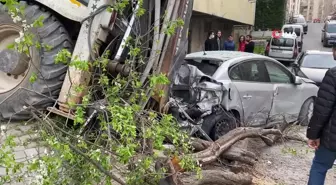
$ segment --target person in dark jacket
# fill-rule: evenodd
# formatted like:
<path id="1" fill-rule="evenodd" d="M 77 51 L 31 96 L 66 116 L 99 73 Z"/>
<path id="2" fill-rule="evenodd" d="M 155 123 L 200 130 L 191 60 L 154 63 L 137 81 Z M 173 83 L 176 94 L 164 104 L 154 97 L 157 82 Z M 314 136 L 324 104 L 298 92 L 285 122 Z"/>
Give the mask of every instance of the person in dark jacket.
<path id="1" fill-rule="evenodd" d="M 252 36 L 251 35 L 247 35 L 246 38 L 245 52 L 253 53 L 254 51 L 255 44 L 252 40 Z"/>
<path id="2" fill-rule="evenodd" d="M 233 51 L 235 50 L 235 44 L 233 40 L 233 36 L 231 34 L 228 38 L 228 40 L 224 42 L 224 50 Z"/>
<path id="3" fill-rule="evenodd" d="M 224 50 L 224 46 L 223 48 L 224 44 L 222 38 L 222 33 L 221 31 L 217 31 L 217 33 L 215 37 L 215 39 L 214 50 L 218 51 L 220 50 Z"/>
<path id="4" fill-rule="evenodd" d="M 328 70 L 325 75 L 320 86 L 315 103 L 314 107 L 313 114 L 310 120 L 307 131 L 308 145 L 311 148 L 315 149 L 315 156 L 311 168 L 309 178 L 308 185 L 324 185 L 324 183 L 327 171 L 332 168 L 334 162 L 336 158 L 336 93 L 336 67 L 335 67 Z M 334 60 L 336 60 L 336 45 L 334 44 L 333 48 L 333 52 Z"/>
<path id="5" fill-rule="evenodd" d="M 214 31 L 209 31 L 208 36 L 205 42 L 204 46 L 204 50 L 207 51 L 213 51 L 214 49 L 215 39 L 214 41 L 215 35 Z"/>

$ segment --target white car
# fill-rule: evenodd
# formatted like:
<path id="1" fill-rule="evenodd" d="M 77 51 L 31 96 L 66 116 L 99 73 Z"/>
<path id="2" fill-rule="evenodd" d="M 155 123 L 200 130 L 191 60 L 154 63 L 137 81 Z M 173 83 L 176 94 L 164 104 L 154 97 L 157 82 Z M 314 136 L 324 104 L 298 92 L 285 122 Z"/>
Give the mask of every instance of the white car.
<path id="1" fill-rule="evenodd" d="M 303 125 L 307 125 L 312 115 L 314 100 L 317 95 L 318 88 L 313 81 L 293 75 L 284 65 L 272 58 L 260 55 L 250 53 L 230 51 L 212 51 L 210 52 L 201 52 L 189 54 L 185 59 L 185 63 L 178 70 L 173 82 L 170 99 L 174 104 L 172 113 L 185 129 L 193 130 L 194 126 L 198 125 L 211 139 L 215 139 L 237 126 L 267 127 L 268 124 L 279 121 L 283 121 L 284 116 L 288 122 L 298 121 Z"/>
<path id="2" fill-rule="evenodd" d="M 300 52 L 302 51 L 304 36 L 304 30 L 302 25 L 290 24 L 285 24 L 284 26 L 283 24 L 281 31 L 284 33 L 294 33 L 296 34 L 296 38 L 298 42 L 299 53 Z"/>
<path id="3" fill-rule="evenodd" d="M 278 38 L 271 38 L 271 39 L 268 43 L 265 50 L 265 55 L 275 59 L 279 61 L 291 62 L 295 62 L 296 59 L 299 53 L 300 53 L 299 48 L 299 44 L 297 40 L 295 35 L 290 34 L 286 34 Z"/>

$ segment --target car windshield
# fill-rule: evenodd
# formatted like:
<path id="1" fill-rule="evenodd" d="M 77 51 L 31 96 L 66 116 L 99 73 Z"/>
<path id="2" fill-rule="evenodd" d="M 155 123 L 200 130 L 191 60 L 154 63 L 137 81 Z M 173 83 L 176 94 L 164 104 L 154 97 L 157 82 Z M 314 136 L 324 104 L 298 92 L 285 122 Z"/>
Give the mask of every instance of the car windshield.
<path id="1" fill-rule="evenodd" d="M 336 62 L 334 59 L 332 54 L 310 54 L 305 56 L 304 56 L 302 60 L 301 67 L 312 68 L 324 69 L 328 69 L 336 66 Z"/>
<path id="2" fill-rule="evenodd" d="M 305 19 L 301 17 L 296 17 L 298 18 L 294 18 L 293 21 L 295 23 L 305 23 Z"/>
<path id="3" fill-rule="evenodd" d="M 294 43 L 294 39 L 288 38 L 273 38 L 272 41 L 272 46 L 288 47 L 293 47 Z"/>
<path id="4" fill-rule="evenodd" d="M 196 67 L 205 74 L 209 76 L 212 76 L 216 71 L 221 64 L 222 63 L 221 61 L 213 60 L 195 59 L 186 59 L 187 63 Z"/>
<path id="5" fill-rule="evenodd" d="M 327 27 L 327 32 L 330 33 L 336 33 L 336 24 L 329 24 Z"/>
<path id="6" fill-rule="evenodd" d="M 297 36 L 301 36 L 301 33 L 300 28 L 286 27 L 284 29 L 285 34 L 286 33 L 293 33 L 293 30 Z"/>

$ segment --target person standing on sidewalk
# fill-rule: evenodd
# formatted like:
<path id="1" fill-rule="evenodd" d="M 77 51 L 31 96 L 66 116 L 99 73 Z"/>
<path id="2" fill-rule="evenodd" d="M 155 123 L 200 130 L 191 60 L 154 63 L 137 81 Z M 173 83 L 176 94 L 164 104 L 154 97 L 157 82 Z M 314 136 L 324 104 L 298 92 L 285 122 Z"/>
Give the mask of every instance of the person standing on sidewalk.
<path id="1" fill-rule="evenodd" d="M 252 40 L 252 36 L 251 35 L 247 35 L 246 38 L 245 52 L 254 53 L 254 50 L 255 44 Z"/>
<path id="2" fill-rule="evenodd" d="M 239 40 L 238 51 L 245 52 L 246 41 L 245 40 L 245 35 L 244 37 L 243 35 L 239 37 Z"/>
<path id="3" fill-rule="evenodd" d="M 233 36 L 231 35 L 227 38 L 229 39 L 225 41 L 224 44 L 224 50 L 230 51 L 234 51 L 235 49 L 235 44 L 233 40 Z"/>
<path id="4" fill-rule="evenodd" d="M 215 35 L 214 31 L 209 31 L 208 36 L 205 42 L 204 47 L 204 51 L 210 51 L 214 50 L 214 46 L 215 42 L 214 37 L 215 39 Z"/>
<path id="5" fill-rule="evenodd" d="M 331 169 L 336 159 L 336 108 L 335 110 L 336 102 L 336 67 L 335 67 L 328 70 L 325 75 L 320 86 L 315 103 L 312 117 L 309 123 L 307 131 L 308 145 L 311 148 L 315 149 L 315 156 L 313 160 L 310 172 L 309 178 L 308 185 L 324 185 L 325 180 L 326 176 L 328 170 Z M 333 48 L 333 55 L 335 61 L 336 59 L 336 46 L 334 43 Z"/>
<path id="6" fill-rule="evenodd" d="M 224 45 L 222 38 L 222 33 L 219 29 L 219 31 L 217 31 L 217 33 L 215 37 L 215 41 L 216 43 L 214 49 L 216 51 L 222 50 L 225 48 L 223 47 Z"/>

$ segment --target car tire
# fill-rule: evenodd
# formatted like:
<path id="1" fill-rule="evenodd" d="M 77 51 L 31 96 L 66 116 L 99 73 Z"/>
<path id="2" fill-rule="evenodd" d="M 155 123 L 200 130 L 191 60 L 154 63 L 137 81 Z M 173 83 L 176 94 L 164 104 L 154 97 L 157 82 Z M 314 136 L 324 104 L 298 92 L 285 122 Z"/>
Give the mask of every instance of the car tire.
<path id="1" fill-rule="evenodd" d="M 328 45 L 326 41 L 327 40 L 323 40 L 323 46 L 325 47 L 329 46 Z"/>
<path id="2" fill-rule="evenodd" d="M 314 98 L 310 98 L 306 100 L 302 106 L 299 114 L 298 120 L 298 124 L 302 126 L 308 126 L 310 120 L 312 116 L 314 107 Z"/>
<path id="3" fill-rule="evenodd" d="M 32 117 L 31 110 L 44 110 L 48 107 L 53 105 L 59 94 L 67 71 L 67 65 L 61 64 L 55 64 L 54 60 L 59 51 L 66 49 L 72 52 L 73 47 L 68 33 L 65 28 L 52 13 L 42 9 L 39 5 L 30 5 L 25 2 L 21 1 L 20 6 L 25 6 L 25 20 L 30 24 L 42 15 L 44 19 L 42 28 L 32 29 L 31 32 L 39 42 L 49 46 L 48 50 L 43 48 L 39 49 L 32 46 L 31 52 L 32 52 L 28 67 L 22 75 L 20 81 L 13 85 L 13 88 L 9 88 L 0 93 L 0 118 L 7 120 L 26 120 Z M 14 23 L 12 19 L 9 15 L 4 5 L 0 4 L 0 20 L 1 24 L 21 28 L 21 24 Z M 36 76 L 36 80 L 32 81 L 29 79 L 35 72 Z"/>
<path id="4" fill-rule="evenodd" d="M 230 131 L 238 127 L 238 122 L 235 116 L 231 112 L 225 111 L 221 111 L 221 112 L 216 114 L 211 117 L 208 118 L 215 123 L 212 128 L 209 135 L 211 139 L 216 140 L 222 136 L 226 134 Z M 204 121 L 205 125 L 207 123 L 205 119 Z"/>

